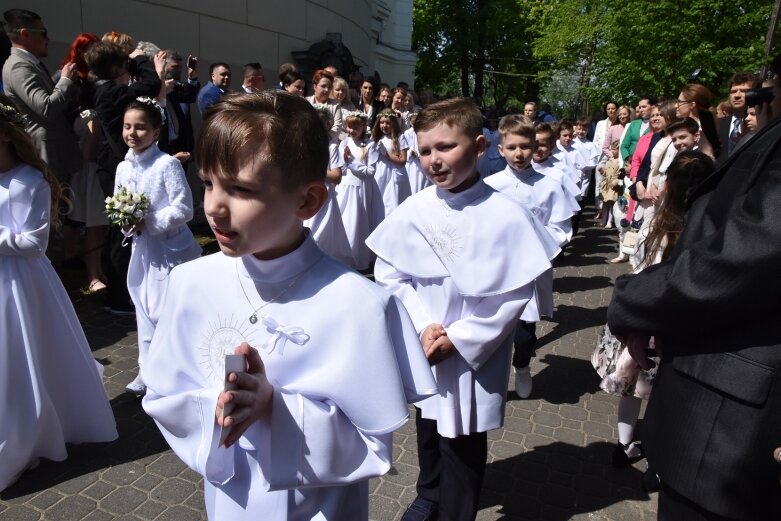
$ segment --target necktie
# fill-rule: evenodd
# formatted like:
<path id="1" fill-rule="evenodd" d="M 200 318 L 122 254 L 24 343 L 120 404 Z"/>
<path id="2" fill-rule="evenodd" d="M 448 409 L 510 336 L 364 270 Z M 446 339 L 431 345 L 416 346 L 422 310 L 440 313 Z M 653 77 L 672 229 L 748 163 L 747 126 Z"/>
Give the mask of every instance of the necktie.
<path id="1" fill-rule="evenodd" d="M 728 153 L 732 152 L 738 140 L 740 131 L 741 121 L 738 117 L 733 120 L 733 125 L 729 135 Z"/>

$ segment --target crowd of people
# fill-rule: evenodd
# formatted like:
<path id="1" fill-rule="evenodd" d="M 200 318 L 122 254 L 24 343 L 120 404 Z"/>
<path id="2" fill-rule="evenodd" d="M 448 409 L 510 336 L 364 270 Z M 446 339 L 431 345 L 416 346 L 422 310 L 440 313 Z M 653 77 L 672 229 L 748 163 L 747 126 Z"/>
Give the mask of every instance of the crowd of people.
<path id="1" fill-rule="evenodd" d="M 65 444 L 114 440 L 118 436 L 97 364 L 63 286 L 45 255 L 51 229 L 60 231 L 67 267 L 83 267 L 87 292 L 104 292 L 109 312 L 136 314 L 140 372 L 126 390 L 138 396 L 176 454 L 205 478 L 205 508 L 210 519 L 368 519 L 368 479 L 389 471 L 393 432 L 408 419 L 407 404 L 414 404 L 420 474 L 415 499 L 403 515 L 405 521 L 476 518 L 487 455 L 487 432 L 502 426 L 510 371 L 519 398 L 531 396 L 537 321 L 553 315 L 553 261 L 579 231 L 585 202 L 593 198 L 598 225 L 618 231 L 618 251 L 611 263 L 631 262 L 632 275 L 621 277 L 592 358 L 604 391 L 619 396 L 614 467 L 649 459 L 642 486 L 660 491 L 659 519 L 776 519 L 778 475 L 770 453 L 780 440 L 779 332 L 774 325 L 779 202 L 780 59 L 773 62 L 774 79 L 764 86 L 752 73 L 736 73 L 729 81 L 730 99 L 713 114 L 711 94 L 702 83 L 685 84 L 676 99 L 641 95 L 635 107 L 607 101 L 602 118 L 559 119 L 530 102 L 491 128 L 472 99 L 418 100 L 403 82 L 394 88 L 354 73 L 345 79 L 332 67 L 317 68 L 309 83 L 291 63 L 280 67 L 278 84 L 268 86 L 260 63 L 245 64 L 241 89 L 231 92 L 231 67 L 224 62 L 211 63 L 208 83 L 200 86 L 198 59 L 117 33 L 78 35 L 54 76 L 39 60 L 47 56 L 48 34 L 40 15 L 20 8 L 4 12 L 4 27 L 13 47 L 4 67 L 0 108 L 0 271 L 3 330 L 2 388 L 31 390 L 0 408 L 0 491 L 9 486 L 39 458 L 66 459 Z M 222 252 L 204 256 L 187 224 L 197 211 L 185 171 L 194 160 L 204 187 L 203 212 Z M 109 226 L 106 197 L 149 205 L 133 222 Z M 635 429 L 643 399 L 651 399 L 644 426 L 648 443 L 636 440 Z M 194 104 L 204 119 L 196 138 L 190 114 Z"/>

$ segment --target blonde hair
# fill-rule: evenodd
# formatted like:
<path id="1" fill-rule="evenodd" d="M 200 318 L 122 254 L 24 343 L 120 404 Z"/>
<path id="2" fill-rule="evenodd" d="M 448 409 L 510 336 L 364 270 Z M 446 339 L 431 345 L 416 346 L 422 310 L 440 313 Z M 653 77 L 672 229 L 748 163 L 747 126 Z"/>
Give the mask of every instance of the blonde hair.
<path id="1" fill-rule="evenodd" d="M 105 42 L 111 42 L 121 47 L 128 55 L 134 51 L 137 47 L 137 44 L 133 38 L 127 34 L 112 31 L 105 33 L 101 39 Z"/>
<path id="2" fill-rule="evenodd" d="M 534 143 L 536 136 L 536 131 L 533 122 L 528 118 L 521 114 L 509 114 L 503 117 L 502 117 L 499 123 L 498 130 L 502 139 L 509 134 L 525 137 L 529 139 Z"/>

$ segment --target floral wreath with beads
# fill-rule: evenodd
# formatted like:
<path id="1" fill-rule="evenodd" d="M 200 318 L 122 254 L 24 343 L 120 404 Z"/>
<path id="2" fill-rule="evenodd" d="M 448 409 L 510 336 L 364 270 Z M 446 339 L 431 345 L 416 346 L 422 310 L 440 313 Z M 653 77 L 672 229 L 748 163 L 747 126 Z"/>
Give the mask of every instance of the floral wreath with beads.
<path id="1" fill-rule="evenodd" d="M 15 126 L 21 130 L 25 130 L 29 122 L 27 116 L 18 111 L 16 108 L 10 105 L 0 104 L 0 118 Z"/>
<path id="2" fill-rule="evenodd" d="M 166 116 L 165 111 L 161 105 L 154 99 L 146 96 L 142 96 L 137 98 L 136 97 L 136 101 L 142 104 L 155 108 L 160 114 L 163 122 L 166 120 Z"/>

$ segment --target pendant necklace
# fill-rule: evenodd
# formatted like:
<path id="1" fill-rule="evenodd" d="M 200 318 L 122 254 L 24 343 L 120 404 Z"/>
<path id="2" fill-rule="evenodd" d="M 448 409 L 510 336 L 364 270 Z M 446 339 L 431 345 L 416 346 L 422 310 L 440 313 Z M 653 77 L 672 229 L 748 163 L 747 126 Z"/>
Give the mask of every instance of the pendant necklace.
<path id="1" fill-rule="evenodd" d="M 282 291 L 272 298 L 266 301 L 258 307 L 254 308 L 243 285 L 238 269 L 238 259 L 235 265 L 237 275 L 242 292 L 249 305 L 253 310 L 252 314 L 250 315 L 248 319 L 251 324 L 256 324 L 258 320 L 257 313 L 266 306 L 276 301 L 295 285 L 304 273 L 302 273 L 295 277 Z"/>

